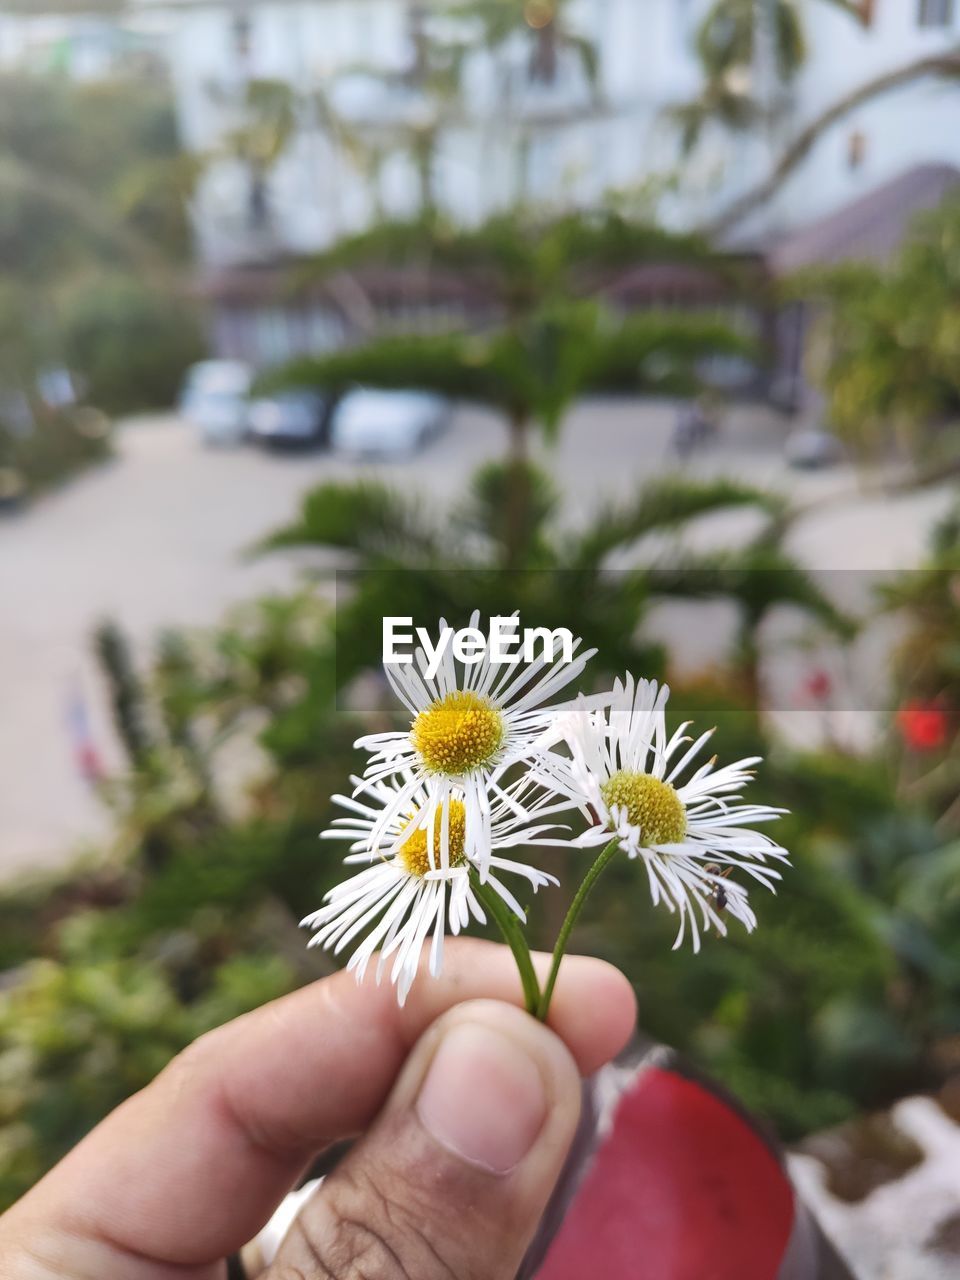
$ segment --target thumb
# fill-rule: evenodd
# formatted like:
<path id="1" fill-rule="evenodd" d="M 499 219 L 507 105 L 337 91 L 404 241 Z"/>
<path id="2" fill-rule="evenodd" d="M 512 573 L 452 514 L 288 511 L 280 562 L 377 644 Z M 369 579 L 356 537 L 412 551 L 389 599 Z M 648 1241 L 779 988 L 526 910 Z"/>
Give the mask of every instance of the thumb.
<path id="1" fill-rule="evenodd" d="M 371 1129 L 334 1171 L 295 1221 L 267 1275 L 273 1280 L 341 1280 L 363 1274 L 385 1280 L 513 1280 L 562 1169 L 580 1114 L 580 1078 L 569 1051 L 554 1033 L 514 1007 L 488 1000 L 461 1004 L 435 1022 L 415 1046 L 389 1100 Z"/>

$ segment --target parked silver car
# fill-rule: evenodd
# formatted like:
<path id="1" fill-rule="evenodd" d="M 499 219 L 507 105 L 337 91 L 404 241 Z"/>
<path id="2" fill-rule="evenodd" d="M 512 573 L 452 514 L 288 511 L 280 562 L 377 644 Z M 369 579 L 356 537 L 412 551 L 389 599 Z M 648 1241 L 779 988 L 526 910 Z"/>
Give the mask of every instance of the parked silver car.
<path id="1" fill-rule="evenodd" d="M 354 457 L 391 457 L 406 456 L 425 446 L 448 426 L 451 414 L 450 402 L 437 394 L 415 391 L 394 391 L 356 388 L 344 397 L 334 416 L 332 431 L 332 444 L 337 451 Z"/>
<path id="2" fill-rule="evenodd" d="M 249 395 L 253 380 L 252 369 L 242 362 L 227 360 L 210 360 L 194 365 L 188 370 L 181 393 L 180 410 L 185 419 L 195 428 L 205 444 L 216 445 L 236 445 L 244 439 L 248 429 Z"/>

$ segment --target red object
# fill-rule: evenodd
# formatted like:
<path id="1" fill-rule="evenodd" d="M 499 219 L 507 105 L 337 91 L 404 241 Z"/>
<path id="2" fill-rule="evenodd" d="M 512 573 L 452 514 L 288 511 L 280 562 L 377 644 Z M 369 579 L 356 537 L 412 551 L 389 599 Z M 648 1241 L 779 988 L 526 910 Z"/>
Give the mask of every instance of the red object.
<path id="1" fill-rule="evenodd" d="M 805 693 L 813 701 L 819 703 L 826 702 L 831 696 L 833 689 L 833 683 L 828 672 L 821 668 L 815 670 L 809 675 L 804 684 Z"/>
<path id="2" fill-rule="evenodd" d="M 105 772 L 98 751 L 93 743 L 84 743 L 77 747 L 76 756 L 79 771 L 84 780 L 92 785 L 96 785 L 104 780 Z"/>
<path id="3" fill-rule="evenodd" d="M 947 744 L 949 724 L 947 715 L 943 709 L 936 705 L 913 701 L 904 705 L 897 714 L 896 721 L 905 745 L 918 752 L 929 752 L 941 749 Z"/>
<path id="4" fill-rule="evenodd" d="M 657 1066 L 641 1071 L 617 1106 L 611 1131 L 603 1140 L 537 1275 L 537 1280 L 584 1280 L 585 1276 L 611 1280 L 777 1280 L 794 1223 L 794 1194 L 782 1167 L 764 1141 L 734 1109 L 697 1082 Z"/>

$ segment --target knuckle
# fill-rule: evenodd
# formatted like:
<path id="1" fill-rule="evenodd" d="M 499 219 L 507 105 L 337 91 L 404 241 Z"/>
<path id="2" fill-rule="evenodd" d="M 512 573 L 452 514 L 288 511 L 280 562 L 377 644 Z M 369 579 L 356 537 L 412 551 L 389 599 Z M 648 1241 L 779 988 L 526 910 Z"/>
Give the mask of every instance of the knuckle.
<path id="1" fill-rule="evenodd" d="M 404 1202 L 389 1194 L 367 1172 L 342 1167 L 329 1181 L 319 1199 L 320 1213 L 301 1213 L 287 1239 L 293 1250 L 293 1267 L 279 1273 L 286 1280 L 368 1280 L 464 1280 L 463 1270 L 455 1271 L 443 1257 L 428 1234 L 429 1213 L 419 1211 L 416 1200 L 405 1193 Z"/>
<path id="2" fill-rule="evenodd" d="M 189 1089 L 201 1073 L 205 1055 L 201 1040 L 196 1040 L 176 1054 L 163 1068 L 149 1087 L 152 1090 L 159 1088 L 170 1091 L 174 1097 L 184 1090 Z"/>
<path id="3" fill-rule="evenodd" d="M 161 1075 L 168 1079 L 181 1080 L 188 1080 L 207 1066 L 211 1053 L 210 1045 L 214 1044 L 218 1028 L 200 1035 L 176 1054 L 165 1067 Z"/>

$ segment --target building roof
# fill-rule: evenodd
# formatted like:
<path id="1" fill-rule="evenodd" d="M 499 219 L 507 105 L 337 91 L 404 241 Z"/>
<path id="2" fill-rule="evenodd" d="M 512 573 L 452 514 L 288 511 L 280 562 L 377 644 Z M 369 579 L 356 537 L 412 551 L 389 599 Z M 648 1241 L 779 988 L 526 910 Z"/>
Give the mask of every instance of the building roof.
<path id="1" fill-rule="evenodd" d="M 775 242 L 769 252 L 768 261 L 774 275 L 782 276 L 810 266 L 831 265 L 853 260 L 886 261 L 903 244 L 915 215 L 938 208 L 950 194 L 960 192 L 960 170 L 947 165 L 927 164 L 913 168 L 833 213 L 806 225 Z"/>
<path id="2" fill-rule="evenodd" d="M 475 273 L 414 266 L 365 266 L 331 276 L 321 276 L 308 260 L 280 255 L 264 262 L 233 265 L 207 271 L 196 286 L 198 294 L 209 301 L 233 306 L 298 305 L 309 300 L 332 302 L 342 299 L 344 278 L 374 306 L 452 306 L 479 312 L 497 308 L 500 293 Z M 758 263 L 751 255 L 732 256 L 721 265 L 677 262 L 649 262 L 607 273 L 607 278 L 585 277 L 581 282 L 586 295 L 604 297 L 609 303 L 629 308 L 662 305 L 708 306 L 727 302 L 747 284 L 757 281 Z"/>

